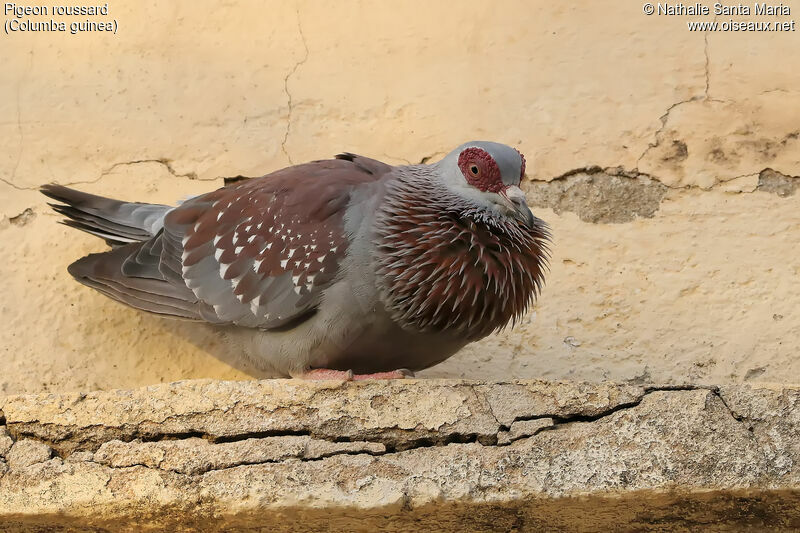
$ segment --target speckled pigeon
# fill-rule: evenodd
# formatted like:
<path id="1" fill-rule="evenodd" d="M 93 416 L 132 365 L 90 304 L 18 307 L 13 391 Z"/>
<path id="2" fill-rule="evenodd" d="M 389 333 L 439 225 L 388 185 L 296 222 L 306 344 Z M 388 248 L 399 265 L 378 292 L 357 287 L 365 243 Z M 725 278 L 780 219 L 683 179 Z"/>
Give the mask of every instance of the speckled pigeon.
<path id="1" fill-rule="evenodd" d="M 247 180 L 189 199 L 176 207 L 112 200 L 51 184 L 42 187 L 42 192 L 59 203 L 49 205 L 68 218 L 63 223 L 105 239 L 112 250 L 84 257 L 67 268 L 76 280 L 124 304 L 167 317 L 209 322 L 219 326 L 230 346 L 267 374 L 322 379 L 396 378 L 435 365 L 468 344 L 508 325 L 524 313 L 542 287 L 549 235 L 546 224 L 531 213 L 519 184 L 525 172 L 525 157 L 515 149 L 501 144 L 478 141 L 464 144 L 434 164 L 394 166 L 349 153 L 280 170 L 260 178 Z"/>

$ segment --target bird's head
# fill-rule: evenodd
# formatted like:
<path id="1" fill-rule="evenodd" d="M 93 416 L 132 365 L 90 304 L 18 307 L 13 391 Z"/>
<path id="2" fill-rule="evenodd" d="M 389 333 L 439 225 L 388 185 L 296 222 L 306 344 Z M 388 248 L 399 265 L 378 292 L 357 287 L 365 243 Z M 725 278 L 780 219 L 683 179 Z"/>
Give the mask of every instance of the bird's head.
<path id="1" fill-rule="evenodd" d="M 528 227 L 532 227 L 536 220 L 526 202 L 525 195 L 520 188 L 520 182 L 525 173 L 526 162 L 524 156 L 518 150 L 506 145 L 485 141 L 473 141 L 464 144 L 452 151 L 438 163 L 441 175 L 448 189 L 480 208 L 484 208 L 501 216 L 513 218 Z"/>

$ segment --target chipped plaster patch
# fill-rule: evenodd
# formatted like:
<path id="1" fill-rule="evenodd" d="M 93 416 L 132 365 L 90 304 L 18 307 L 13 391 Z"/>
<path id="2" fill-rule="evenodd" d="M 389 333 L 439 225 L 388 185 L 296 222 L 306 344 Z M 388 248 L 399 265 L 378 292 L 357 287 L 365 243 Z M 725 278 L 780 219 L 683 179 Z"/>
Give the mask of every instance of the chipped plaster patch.
<path id="1" fill-rule="evenodd" d="M 26 208 L 23 212 L 18 215 L 9 218 L 9 222 L 14 225 L 23 226 L 29 223 L 36 215 L 32 208 Z"/>
<path id="2" fill-rule="evenodd" d="M 798 188 L 800 188 L 800 176 L 791 176 L 781 173 L 769 168 L 762 171 L 759 175 L 758 181 L 757 190 L 775 194 L 781 197 L 788 197 L 794 195 Z"/>
<path id="3" fill-rule="evenodd" d="M 6 228 L 10 226 L 15 226 L 20 227 L 25 226 L 32 221 L 36 217 L 36 213 L 33 208 L 25 208 L 23 211 L 16 215 L 12 216 L 4 216 L 0 218 L 0 229 Z"/>
<path id="4" fill-rule="evenodd" d="M 652 218 L 669 188 L 648 176 L 636 173 L 625 172 L 619 169 L 601 169 L 597 167 L 590 167 L 561 176 L 547 182 L 533 181 L 524 185 L 531 206 L 551 208 L 557 214 L 567 211 L 576 213 L 582 221 L 594 223 L 618 223 L 629 222 L 639 217 Z"/>

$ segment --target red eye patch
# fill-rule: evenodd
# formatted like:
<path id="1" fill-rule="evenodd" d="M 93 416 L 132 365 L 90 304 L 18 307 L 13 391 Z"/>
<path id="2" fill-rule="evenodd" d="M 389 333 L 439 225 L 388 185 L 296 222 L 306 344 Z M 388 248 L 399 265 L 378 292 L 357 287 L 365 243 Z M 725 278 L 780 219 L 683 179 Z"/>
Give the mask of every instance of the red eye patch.
<path id="1" fill-rule="evenodd" d="M 504 188 L 499 167 L 491 156 L 485 150 L 478 148 L 473 147 L 464 149 L 459 156 L 458 165 L 468 183 L 482 191 L 487 192 L 499 192 Z"/>

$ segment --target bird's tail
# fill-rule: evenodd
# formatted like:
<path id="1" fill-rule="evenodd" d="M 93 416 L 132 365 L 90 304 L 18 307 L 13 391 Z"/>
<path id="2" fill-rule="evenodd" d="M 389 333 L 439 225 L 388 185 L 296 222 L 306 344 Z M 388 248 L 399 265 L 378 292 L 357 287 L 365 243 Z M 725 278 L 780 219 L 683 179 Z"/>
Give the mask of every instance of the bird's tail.
<path id="1" fill-rule="evenodd" d="M 162 230 L 164 217 L 172 208 L 167 205 L 126 202 L 111 199 L 86 193 L 55 184 L 48 184 L 41 187 L 41 192 L 58 203 L 48 203 L 54 210 L 66 217 L 61 223 L 102 238 L 113 247 L 133 242 L 146 241 Z"/>

